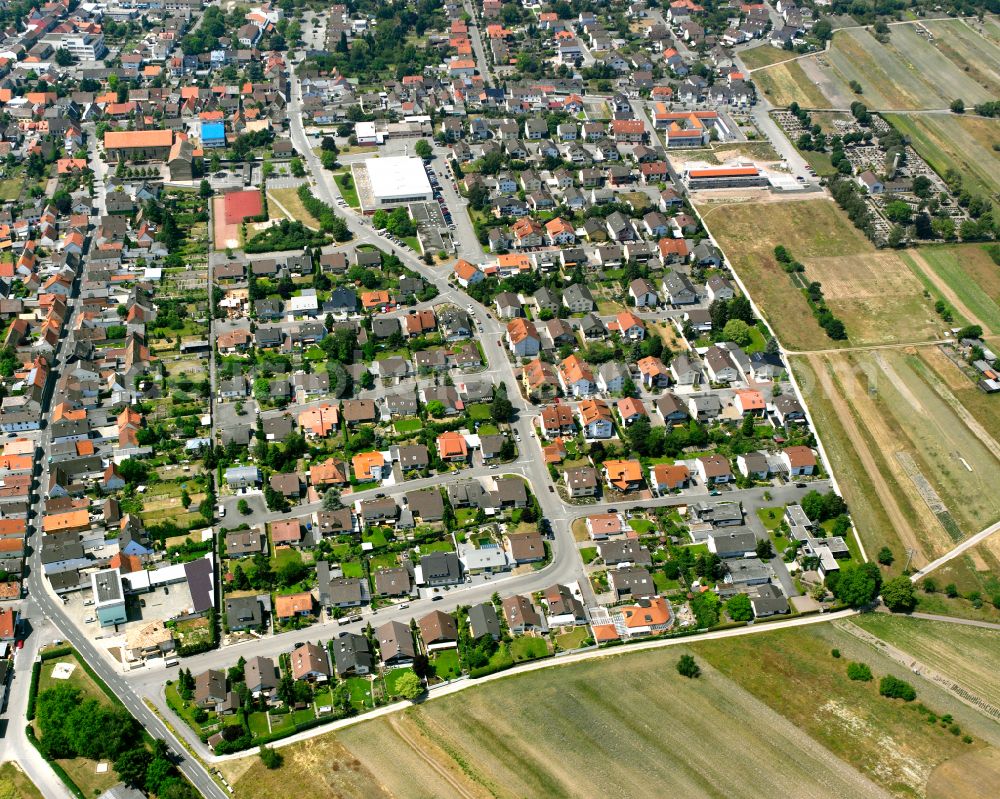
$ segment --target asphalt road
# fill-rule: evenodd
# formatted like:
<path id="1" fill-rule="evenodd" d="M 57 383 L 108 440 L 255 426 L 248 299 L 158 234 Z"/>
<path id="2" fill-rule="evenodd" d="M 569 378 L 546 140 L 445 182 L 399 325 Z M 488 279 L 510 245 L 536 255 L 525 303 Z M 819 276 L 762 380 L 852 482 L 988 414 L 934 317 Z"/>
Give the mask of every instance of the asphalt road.
<path id="1" fill-rule="evenodd" d="M 41 532 L 29 529 L 30 556 L 26 559 L 27 575 L 25 586 L 30 598 L 29 621 L 39 613 L 59 631 L 59 637 L 73 646 L 106 684 L 111 687 L 132 713 L 152 736 L 162 739 L 178 754 L 176 762 L 181 771 L 204 797 L 223 799 L 227 796 L 199 763 L 186 755 L 175 738 L 159 719 L 129 687 L 118 669 L 94 646 L 89 637 L 64 611 L 62 601 L 51 591 L 48 581 L 44 578 L 41 559 Z M 72 330 L 72 318 L 79 305 L 78 295 L 81 269 L 74 282 L 69 303 L 70 313 L 51 365 L 50 386 L 54 384 L 60 372 L 65 369 L 67 360 L 66 331 Z M 36 524 L 44 509 L 42 502 L 44 490 L 48 483 L 48 458 L 38 457 L 36 471 L 39 487 L 32 499 L 33 518 Z M 12 740 L 7 744 L 20 751 L 32 745 L 25 739 L 23 726 L 19 723 L 8 728 Z M 51 442 L 50 426 L 46 426 L 41 432 L 38 442 L 40 453 L 48 452 Z M 95 181 L 95 206 L 104 208 L 105 184 Z M 102 160 L 95 146 L 88 151 L 91 165 L 97 175 Z M 33 649 L 48 642 L 39 631 L 29 636 Z M 49 411 L 47 399 L 44 413 Z"/>

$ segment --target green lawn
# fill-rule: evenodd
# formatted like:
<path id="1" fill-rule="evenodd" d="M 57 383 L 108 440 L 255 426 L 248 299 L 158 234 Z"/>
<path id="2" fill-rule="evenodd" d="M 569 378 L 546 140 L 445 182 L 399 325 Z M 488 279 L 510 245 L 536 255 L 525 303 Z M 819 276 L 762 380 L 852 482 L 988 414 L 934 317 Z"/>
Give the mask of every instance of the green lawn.
<path id="1" fill-rule="evenodd" d="M 347 577 L 362 578 L 364 575 L 364 568 L 362 562 L 353 561 L 341 562 L 341 566 L 344 576 Z"/>
<path id="2" fill-rule="evenodd" d="M 461 675 L 461 669 L 457 650 L 453 649 L 446 649 L 435 654 L 431 661 L 435 668 L 435 672 L 438 677 L 442 679 L 449 679 L 457 677 Z"/>
<path id="3" fill-rule="evenodd" d="M 15 200 L 19 197 L 23 184 L 23 180 L 19 178 L 10 178 L 8 179 L 0 180 L 0 201 L 11 201 Z"/>
<path id="4" fill-rule="evenodd" d="M 656 526 L 654 522 L 644 519 L 636 519 L 634 518 L 629 520 L 628 524 L 634 531 L 641 535 L 647 535 L 656 531 Z"/>
<path id="5" fill-rule="evenodd" d="M 580 554 L 583 561 L 586 565 L 592 562 L 598 557 L 598 551 L 596 547 L 584 547 L 580 549 Z"/>
<path id="6" fill-rule="evenodd" d="M 272 570 L 279 571 L 285 564 L 292 563 L 302 564 L 302 557 L 298 550 L 291 547 L 280 547 L 275 550 L 271 560 Z"/>
<path id="7" fill-rule="evenodd" d="M 515 662 L 519 662 L 547 657 L 549 653 L 547 642 L 542 638 L 529 636 L 521 636 L 514 639 L 510 644 L 510 652 Z"/>
<path id="8" fill-rule="evenodd" d="M 465 526 L 473 522 L 477 514 L 477 510 L 469 508 L 462 508 L 455 511 L 457 526 Z M 422 549 L 426 548 L 426 546 L 422 544 Z"/>
<path id="9" fill-rule="evenodd" d="M 350 677 L 346 681 L 350 691 L 352 705 L 358 708 L 369 708 L 373 706 L 372 693 L 372 684 L 369 679 L 362 677 Z"/>
<path id="10" fill-rule="evenodd" d="M 590 635 L 589 629 L 584 626 L 580 626 L 567 633 L 560 634 L 555 637 L 555 642 L 558 647 L 565 651 L 569 651 L 579 648 Z"/>
<path id="11" fill-rule="evenodd" d="M 327 356 L 325 352 L 320 348 L 316 346 L 311 346 L 303 354 L 303 358 L 306 360 L 316 362 L 326 360 Z"/>
<path id="12" fill-rule="evenodd" d="M 263 712 L 256 712 L 249 715 L 248 720 L 248 724 L 252 734 L 255 736 L 262 736 L 270 734 L 267 718 L 267 714 Z"/>
<path id="13" fill-rule="evenodd" d="M 423 426 L 423 421 L 419 419 L 404 419 L 394 422 L 394 428 L 399 433 L 409 433 L 419 431 Z"/>
<path id="14" fill-rule="evenodd" d="M 398 668 L 385 672 L 384 679 L 386 690 L 386 694 L 391 697 L 399 696 L 396 686 L 399 679 L 404 675 L 412 672 L 412 668 Z"/>
<path id="15" fill-rule="evenodd" d="M 426 554 L 430 552 L 449 552 L 453 551 L 453 547 L 451 541 L 447 539 L 445 540 L 420 544 L 420 550 L 421 554 Z M 461 511 L 457 511 L 459 514 Z"/>
<path id="16" fill-rule="evenodd" d="M 336 184 L 344 200 L 353 208 L 360 208 L 360 203 L 355 185 L 349 171 L 336 174 Z M 350 178 L 349 182 L 346 178 Z"/>
<path id="17" fill-rule="evenodd" d="M 495 435 L 499 433 L 499 429 L 495 425 L 487 423 L 484 423 L 479 426 L 478 433 L 481 435 Z"/>
<path id="18" fill-rule="evenodd" d="M 668 579 L 662 570 L 657 570 L 652 573 L 653 580 L 657 590 L 661 594 L 670 593 L 679 589 L 680 585 L 679 581 Z"/>
<path id="19" fill-rule="evenodd" d="M 785 508 L 783 506 L 777 507 L 762 508 L 757 510 L 757 514 L 766 529 L 773 530 L 779 526 L 783 517 Z"/>
<path id="20" fill-rule="evenodd" d="M 493 417 L 491 405 L 480 403 L 471 405 L 467 410 L 469 417 L 474 421 L 490 421 Z"/>
<path id="21" fill-rule="evenodd" d="M 362 538 L 363 542 L 370 542 L 374 547 L 378 548 L 385 547 L 387 544 L 386 534 L 384 529 L 376 526 L 365 531 Z"/>
<path id="22" fill-rule="evenodd" d="M 398 559 L 396 554 L 391 552 L 386 552 L 373 555 L 369 558 L 369 563 L 370 567 L 373 571 L 379 569 L 392 568 L 398 565 Z"/>

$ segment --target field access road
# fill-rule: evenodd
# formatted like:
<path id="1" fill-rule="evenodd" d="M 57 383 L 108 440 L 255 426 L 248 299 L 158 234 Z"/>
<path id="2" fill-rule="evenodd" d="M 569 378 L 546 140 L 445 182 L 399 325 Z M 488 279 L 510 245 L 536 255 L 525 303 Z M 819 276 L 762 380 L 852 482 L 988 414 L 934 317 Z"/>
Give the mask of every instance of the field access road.
<path id="1" fill-rule="evenodd" d="M 973 547 L 1000 530 L 1000 522 L 996 522 L 957 545 L 950 551 L 913 573 L 910 578 L 912 582 L 916 582 L 931 572 Z"/>

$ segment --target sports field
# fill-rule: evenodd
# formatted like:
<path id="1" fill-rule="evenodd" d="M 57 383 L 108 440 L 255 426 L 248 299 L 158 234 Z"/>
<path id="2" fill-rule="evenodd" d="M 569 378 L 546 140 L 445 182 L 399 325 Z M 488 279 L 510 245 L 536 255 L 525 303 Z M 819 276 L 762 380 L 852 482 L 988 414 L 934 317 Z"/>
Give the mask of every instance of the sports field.
<path id="1" fill-rule="evenodd" d="M 845 344 L 831 340 L 818 325 L 805 298 L 773 256 L 774 245 L 781 243 L 806 266 L 805 280 L 820 282 L 830 310 L 845 323 L 850 345 L 930 340 L 940 334 L 939 325 L 922 285 L 896 252 L 878 250 L 856 229 L 832 201 L 819 199 L 776 203 L 744 203 L 700 207 L 709 228 L 786 346 L 793 350 L 831 349 Z"/>
<path id="2" fill-rule="evenodd" d="M 979 627 L 884 614 L 867 614 L 852 622 L 951 679 L 969 691 L 1000 707 L 1000 669 L 995 668 L 1000 661 L 1000 635 L 995 631 Z"/>
<path id="3" fill-rule="evenodd" d="M 1000 154 L 993 149 L 993 144 L 1000 140 L 1000 120 L 956 115 L 918 115 L 890 114 L 885 117 L 898 130 L 910 139 L 911 144 L 937 173 L 944 175 L 950 167 L 962 175 L 965 188 L 974 194 L 993 197 L 1000 191 Z"/>

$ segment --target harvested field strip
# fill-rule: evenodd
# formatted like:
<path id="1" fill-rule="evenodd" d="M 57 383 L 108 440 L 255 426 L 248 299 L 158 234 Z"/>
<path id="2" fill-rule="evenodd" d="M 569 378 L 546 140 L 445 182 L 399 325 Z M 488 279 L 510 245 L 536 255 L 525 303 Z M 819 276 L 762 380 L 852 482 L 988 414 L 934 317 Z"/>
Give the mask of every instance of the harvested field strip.
<path id="1" fill-rule="evenodd" d="M 965 71 L 966 63 L 960 59 L 956 61 L 948 57 L 937 45 L 937 41 L 930 43 L 916 32 L 915 27 L 910 25 L 893 26 L 889 45 L 885 48 L 895 57 L 900 69 L 905 71 L 915 79 L 928 85 L 934 93 L 925 95 L 928 103 L 934 103 L 933 97 L 938 97 L 943 101 L 939 107 L 947 107 L 953 98 L 962 97 L 968 105 L 993 99 L 993 94 L 988 87 L 984 87 Z M 898 69 L 891 74 L 899 75 Z M 928 81 L 923 76 L 933 77 Z M 990 47 L 987 43 L 983 42 L 984 47 Z"/>
<path id="2" fill-rule="evenodd" d="M 941 279 L 933 269 L 924 260 L 916 250 L 900 253 L 900 258 L 908 265 L 916 278 L 920 280 L 935 301 L 944 301 L 954 313 L 952 323 L 957 326 L 964 326 L 970 324 L 982 324 L 981 320 L 970 310 L 945 281 Z M 990 327 L 984 325 L 984 329 L 988 331 Z"/>
<path id="3" fill-rule="evenodd" d="M 882 614 L 870 614 L 851 621 L 860 627 L 954 680 L 969 691 L 978 694 L 994 705 L 1000 705 L 1000 671 L 995 667 L 1000 660 L 1000 634 L 993 630 L 950 623 Z"/>
<path id="4" fill-rule="evenodd" d="M 925 23 L 926 27 L 935 35 L 935 44 L 943 53 L 960 66 L 969 68 L 969 74 L 981 83 L 985 83 L 992 87 L 995 94 L 1000 92 L 1000 47 L 995 43 L 971 28 L 966 22 L 959 20 L 938 20 Z"/>
<path id="5" fill-rule="evenodd" d="M 631 654 L 597 663 L 578 664 L 499 681 L 454 698 L 447 697 L 405 712 L 403 726 L 426 730 L 432 744 L 428 751 L 445 767 L 473 774 L 481 792 L 501 797 L 544 796 L 662 796 L 665 783 L 676 796 L 773 795 L 788 791 L 798 797 L 851 796 L 882 796 L 882 792 L 753 697 L 709 668 L 698 681 L 680 678 L 672 667 L 675 657 L 652 652 Z M 398 796 L 429 795 L 419 785 L 429 767 L 424 764 L 404 781 L 387 773 L 412 757 L 392 734 L 389 720 L 378 720 L 347 729 L 339 738 L 372 773 L 385 774 L 389 790 Z M 736 716 L 754 727 L 766 725 L 768 736 L 747 736 L 730 721 Z M 741 767 L 718 769 L 721 760 Z M 600 768 L 594 768 L 594 757 L 600 757 Z M 421 732 L 412 737 L 423 745 Z"/>
<path id="6" fill-rule="evenodd" d="M 784 107 L 795 101 L 807 108 L 831 108 L 830 101 L 808 77 L 797 61 L 783 63 L 754 72 L 753 77 L 760 89 L 775 106 Z"/>
<path id="7" fill-rule="evenodd" d="M 848 81 L 857 80 L 863 86 L 863 101 L 871 108 L 915 109 L 923 107 L 922 98 L 929 96 L 924 93 L 926 88 L 911 81 L 903 84 L 896 84 L 874 58 L 876 51 L 885 54 L 884 48 L 868 34 L 863 32 L 864 44 L 855 36 L 856 30 L 835 33 L 832 46 L 827 54 L 829 61 Z M 888 60 L 895 72 L 898 66 L 890 56 Z M 937 97 L 932 91 L 929 97 Z"/>
<path id="8" fill-rule="evenodd" d="M 811 736 L 894 794 L 921 797 L 926 779 L 938 764 L 986 743 L 1000 740 L 998 727 L 939 688 L 909 673 L 906 668 L 872 650 L 868 645 L 831 625 L 820 625 L 807 630 L 777 631 L 756 637 L 706 642 L 691 648 L 702 658 L 776 709 Z M 914 707 L 900 702 L 891 702 L 879 696 L 877 682 L 858 682 L 847 679 L 845 663 L 853 660 L 867 663 L 877 677 L 889 673 L 913 683 L 920 700 L 939 714 L 950 713 L 977 741 L 970 746 L 940 727 L 929 725 Z M 833 648 L 839 649 L 843 657 L 836 661 L 830 656 Z"/>
<path id="9" fill-rule="evenodd" d="M 963 799 L 995 799 L 996 787 L 1000 782 L 1000 749 L 989 748 L 968 753 L 942 764 L 936 768 L 927 782 L 926 791 L 926 799 L 954 799 L 959 796 Z"/>

